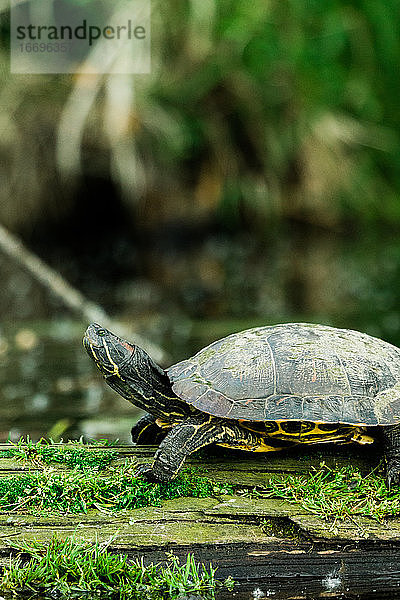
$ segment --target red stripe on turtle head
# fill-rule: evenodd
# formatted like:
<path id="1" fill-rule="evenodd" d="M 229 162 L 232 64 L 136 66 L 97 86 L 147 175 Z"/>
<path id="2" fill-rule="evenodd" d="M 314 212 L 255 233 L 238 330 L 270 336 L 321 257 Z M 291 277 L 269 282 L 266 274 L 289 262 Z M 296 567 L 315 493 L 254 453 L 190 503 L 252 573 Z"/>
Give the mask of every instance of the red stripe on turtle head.
<path id="1" fill-rule="evenodd" d="M 120 340 L 121 345 L 125 347 L 126 349 L 132 353 L 134 353 L 136 349 L 136 347 L 132 344 L 125 340 Z"/>

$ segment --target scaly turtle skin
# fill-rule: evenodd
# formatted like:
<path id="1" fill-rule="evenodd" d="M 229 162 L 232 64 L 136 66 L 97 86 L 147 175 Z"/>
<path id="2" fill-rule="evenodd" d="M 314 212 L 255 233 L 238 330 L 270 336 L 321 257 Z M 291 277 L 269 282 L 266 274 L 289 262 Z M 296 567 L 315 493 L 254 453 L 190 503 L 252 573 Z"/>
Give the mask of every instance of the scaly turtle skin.
<path id="1" fill-rule="evenodd" d="M 234 334 L 213 343 L 189 359 L 176 364 L 164 372 L 141 348 L 122 339 L 96 324 L 91 324 L 86 331 L 83 344 L 111 387 L 135 405 L 148 412 L 132 430 L 133 442 L 154 443 L 162 439 L 151 467 L 143 465 L 138 471 L 150 480 L 168 480 L 174 478 L 188 455 L 211 443 L 256 452 L 278 450 L 299 443 L 373 443 L 368 427 L 381 426 L 387 464 L 388 483 L 400 483 L 400 349 L 378 339 L 355 331 L 338 329 L 322 325 L 288 324 L 256 328 Z"/>

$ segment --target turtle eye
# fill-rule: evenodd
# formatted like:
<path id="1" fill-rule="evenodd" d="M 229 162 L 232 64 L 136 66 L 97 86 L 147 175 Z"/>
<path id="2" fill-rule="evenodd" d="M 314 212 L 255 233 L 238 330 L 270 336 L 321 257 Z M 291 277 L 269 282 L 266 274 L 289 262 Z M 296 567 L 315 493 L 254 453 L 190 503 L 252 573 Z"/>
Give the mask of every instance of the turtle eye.
<path id="1" fill-rule="evenodd" d="M 107 333 L 108 332 L 104 329 L 100 329 L 97 331 L 97 335 L 101 337 L 104 337 Z"/>

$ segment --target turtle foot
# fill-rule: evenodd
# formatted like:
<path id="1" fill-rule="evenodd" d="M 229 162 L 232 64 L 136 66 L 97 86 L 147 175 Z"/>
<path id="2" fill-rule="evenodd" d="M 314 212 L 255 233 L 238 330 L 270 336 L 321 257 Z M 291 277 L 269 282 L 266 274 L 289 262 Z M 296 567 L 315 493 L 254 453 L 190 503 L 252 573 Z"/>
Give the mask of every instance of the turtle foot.
<path id="1" fill-rule="evenodd" d="M 400 485 L 400 458 L 396 458 L 387 462 L 386 477 L 389 489 L 394 486 Z"/>
<path id="2" fill-rule="evenodd" d="M 167 473 L 162 472 L 156 473 L 154 469 L 150 465 L 146 464 L 140 464 L 136 469 L 134 473 L 134 477 L 140 477 L 144 478 L 147 482 L 163 482 L 171 480 L 171 476 Z"/>
<path id="3" fill-rule="evenodd" d="M 147 464 L 142 464 L 137 467 L 134 474 L 135 477 L 143 477 L 146 481 L 150 481 L 155 483 L 159 483 L 162 481 L 171 481 L 173 478 L 169 472 L 159 469 L 155 470 L 151 465 Z"/>
<path id="4" fill-rule="evenodd" d="M 147 464 L 140 464 L 136 469 L 134 473 L 135 478 L 136 477 L 141 477 L 147 481 L 150 482 L 155 482 L 159 481 L 159 480 L 156 476 L 152 468 L 152 467 Z"/>

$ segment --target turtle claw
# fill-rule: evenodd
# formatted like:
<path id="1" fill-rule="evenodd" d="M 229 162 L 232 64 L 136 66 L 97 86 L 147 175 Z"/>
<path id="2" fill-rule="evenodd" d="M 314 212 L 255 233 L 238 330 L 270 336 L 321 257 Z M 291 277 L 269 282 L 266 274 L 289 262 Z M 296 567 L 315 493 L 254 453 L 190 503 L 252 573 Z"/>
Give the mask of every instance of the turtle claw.
<path id="1" fill-rule="evenodd" d="M 134 477 L 141 477 L 147 481 L 150 482 L 157 482 L 159 481 L 157 477 L 156 477 L 152 468 L 152 467 L 147 464 L 140 464 L 136 469 L 134 473 Z"/>

